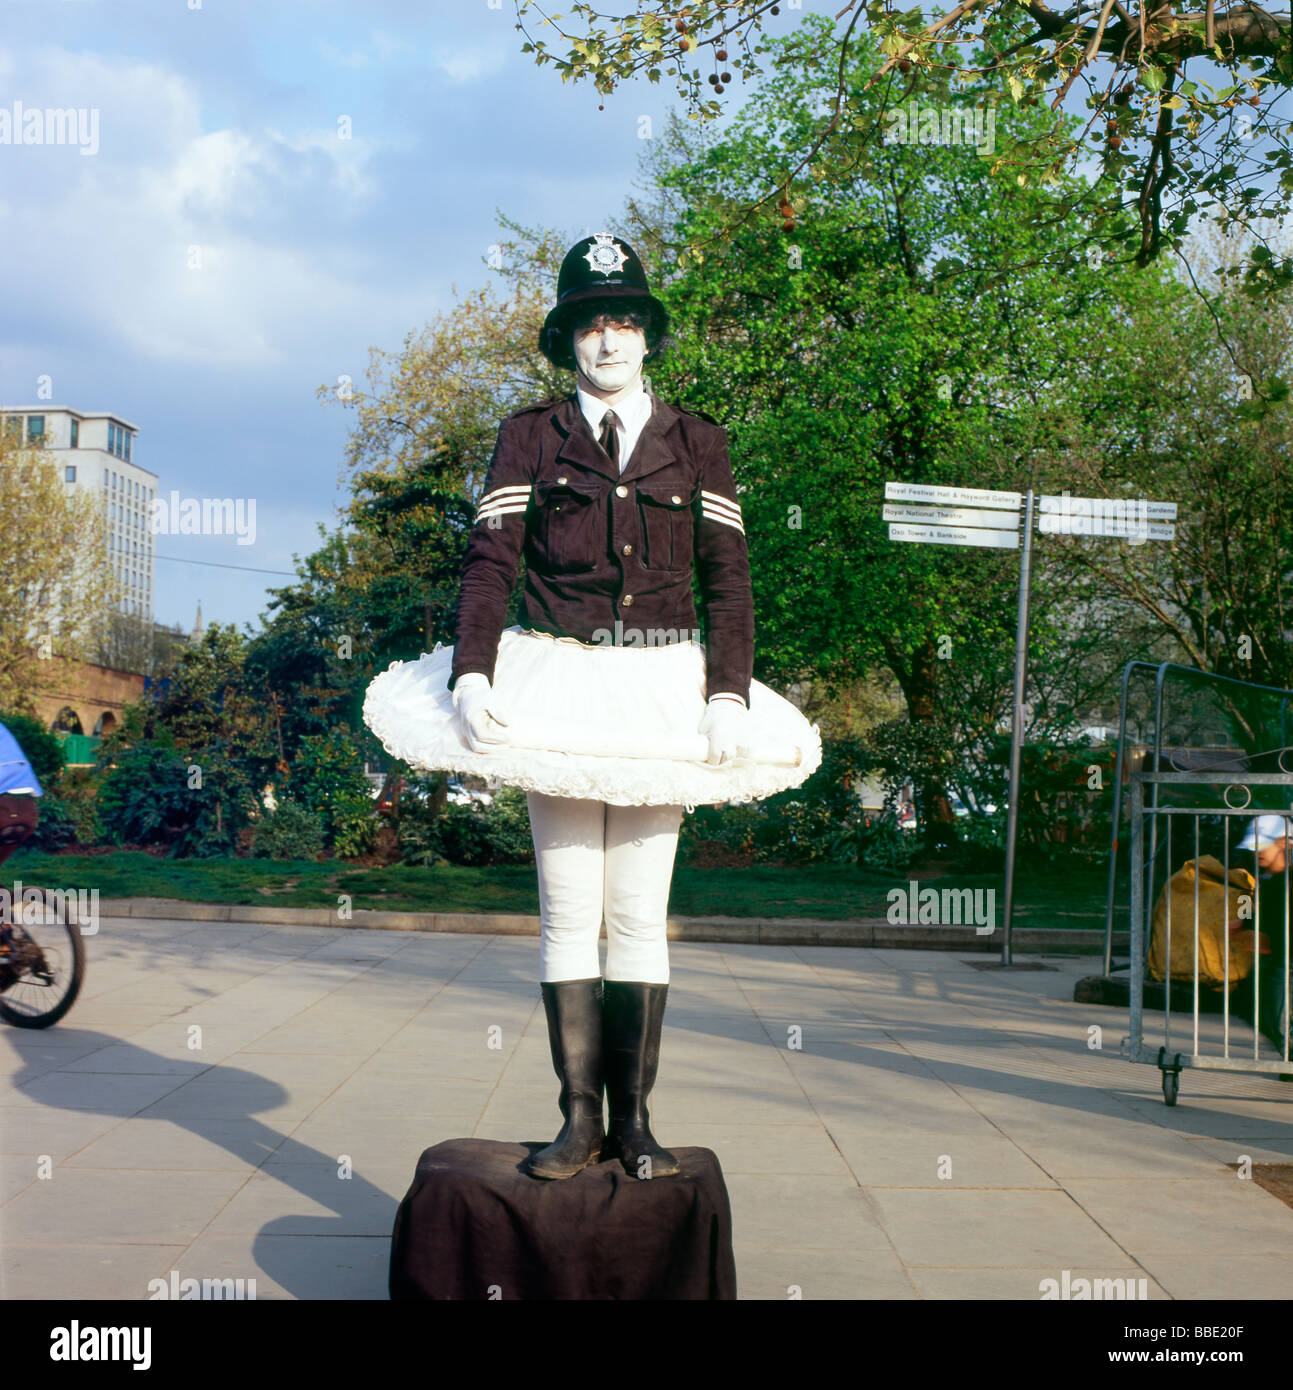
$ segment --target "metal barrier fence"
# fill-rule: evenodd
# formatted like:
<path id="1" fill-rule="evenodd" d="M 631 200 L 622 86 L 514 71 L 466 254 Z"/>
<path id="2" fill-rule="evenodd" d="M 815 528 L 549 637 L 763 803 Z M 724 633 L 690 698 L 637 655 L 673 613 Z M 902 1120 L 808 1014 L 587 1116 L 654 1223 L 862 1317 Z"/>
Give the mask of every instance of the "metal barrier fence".
<path id="1" fill-rule="evenodd" d="M 1204 771 L 1293 771 L 1285 757 L 1293 751 L 1293 691 L 1251 683 L 1170 662 L 1153 663 L 1135 660 L 1128 662 L 1122 674 L 1108 877 L 1104 973 L 1107 977 L 1114 971 L 1113 934 L 1124 780 L 1133 772 L 1147 770 L 1130 764 L 1129 705 L 1134 679 L 1142 682 L 1152 675 L 1152 697 L 1146 709 L 1148 746 L 1143 749 L 1150 772 L 1162 771 L 1165 765 L 1177 772 L 1197 767 Z M 1168 727 L 1181 722 L 1182 707 L 1202 699 L 1212 702 L 1214 713 L 1222 716 L 1234 746 L 1204 749 L 1205 763 L 1193 762 L 1189 750 L 1173 746 Z"/>
<path id="2" fill-rule="evenodd" d="M 1130 776 L 1131 826 L 1131 928 L 1130 1035 L 1122 1042 L 1122 1055 L 1130 1061 L 1153 1063 L 1161 1070 L 1165 1103 L 1175 1105 L 1181 1070 L 1190 1068 L 1293 1076 L 1288 1037 L 1288 980 L 1290 929 L 1290 854 L 1281 872 L 1263 881 L 1255 850 L 1239 850 L 1235 821 L 1270 812 L 1272 799 L 1279 798 L 1281 812 L 1289 812 L 1293 773 L 1139 772 Z M 1200 976 L 1200 875 L 1195 872 L 1192 920 L 1173 922 L 1171 880 L 1182 866 L 1210 854 L 1222 864 L 1225 908 L 1221 980 L 1231 980 L 1231 938 L 1237 929 L 1254 933 L 1250 974 L 1229 987 L 1208 984 Z M 1161 892 L 1165 900 L 1165 921 L 1162 1043 L 1145 1038 L 1145 995 L 1154 911 Z M 1251 918 L 1229 919 L 1231 868 L 1244 868 L 1253 875 Z M 1172 979 L 1172 931 L 1193 933 L 1192 978 Z M 1281 1039 L 1279 1061 L 1261 1057 L 1264 1027 Z M 1235 995 L 1242 1004 L 1241 1029 L 1232 1034 Z M 1221 1026 L 1201 1025 L 1201 1013 L 1221 1015 Z M 1259 948 L 1263 934 L 1270 944 L 1267 959 Z M 1175 797 L 1183 804 L 1159 804 L 1163 800 Z M 1153 792 L 1152 804 L 1146 806 L 1146 788 Z"/>

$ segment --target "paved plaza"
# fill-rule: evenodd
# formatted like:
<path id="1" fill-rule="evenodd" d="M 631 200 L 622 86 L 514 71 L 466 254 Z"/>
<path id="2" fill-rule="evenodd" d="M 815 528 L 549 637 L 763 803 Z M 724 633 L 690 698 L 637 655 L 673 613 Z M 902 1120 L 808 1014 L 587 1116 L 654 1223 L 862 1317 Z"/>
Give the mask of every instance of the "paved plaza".
<path id="1" fill-rule="evenodd" d="M 1247 1154 L 1254 1163 L 1293 1161 L 1293 1087 L 1264 1077 L 1185 1071 L 1178 1107 L 1163 1105 L 1158 1070 L 1119 1059 L 1126 1012 L 1071 1002 L 1075 979 L 1098 968 L 1092 958 L 1054 959 L 1043 972 L 982 972 L 961 952 L 675 942 L 659 1082 L 651 1103 L 656 1137 L 666 1146 L 707 1146 L 719 1155 L 730 1195 L 741 1299 L 1037 1299 L 1044 1279 L 1143 1279 L 1149 1298 L 1293 1298 L 1293 1209 L 1228 1167 Z M 560 1126 L 533 937 L 105 917 L 89 945 L 87 989 L 66 1020 L 45 1033 L 0 1028 L 6 1063 L 0 1102 L 0 1297 L 147 1299 L 150 1279 L 254 1279 L 257 1299 L 385 1299 L 392 1220 L 423 1148 L 457 1136 L 549 1142 Z M 1088 1047 L 1091 1025 L 1103 1029 L 1101 1049 Z"/>

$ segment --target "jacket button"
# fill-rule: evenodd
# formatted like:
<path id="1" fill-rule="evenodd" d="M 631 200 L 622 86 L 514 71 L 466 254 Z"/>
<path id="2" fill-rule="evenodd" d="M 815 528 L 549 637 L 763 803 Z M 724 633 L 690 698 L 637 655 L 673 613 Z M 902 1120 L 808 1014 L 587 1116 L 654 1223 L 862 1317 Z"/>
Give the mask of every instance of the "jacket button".
<path id="1" fill-rule="evenodd" d="M 681 504 L 682 498 L 678 495 L 673 495 L 671 498 L 672 503 L 675 505 Z"/>
<path id="2" fill-rule="evenodd" d="M 622 553 L 627 556 L 631 554 L 633 548 L 631 544 L 625 544 L 622 548 Z"/>
<path id="3" fill-rule="evenodd" d="M 568 481 L 568 476 L 562 475 L 555 480 L 558 485 L 565 485 Z"/>
<path id="4" fill-rule="evenodd" d="M 625 606 L 631 606 L 634 600 L 633 596 L 630 594 L 623 595 L 622 604 Z"/>
<path id="5" fill-rule="evenodd" d="M 627 496 L 628 490 L 625 486 L 621 485 L 616 487 L 615 492 L 618 497 L 622 498 Z"/>

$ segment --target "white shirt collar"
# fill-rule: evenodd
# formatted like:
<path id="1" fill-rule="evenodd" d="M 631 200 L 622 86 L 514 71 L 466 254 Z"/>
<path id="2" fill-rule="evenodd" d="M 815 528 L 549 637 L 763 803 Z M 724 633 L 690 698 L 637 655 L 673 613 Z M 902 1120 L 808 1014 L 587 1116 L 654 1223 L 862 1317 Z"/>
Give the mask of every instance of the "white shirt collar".
<path id="1" fill-rule="evenodd" d="M 638 391 L 618 403 L 613 407 L 624 430 L 638 433 L 652 414 L 651 398 L 639 383 Z M 603 417 L 607 410 L 613 408 L 600 398 L 586 393 L 577 383 L 576 388 L 579 405 L 592 430 L 595 438 L 599 433 Z"/>

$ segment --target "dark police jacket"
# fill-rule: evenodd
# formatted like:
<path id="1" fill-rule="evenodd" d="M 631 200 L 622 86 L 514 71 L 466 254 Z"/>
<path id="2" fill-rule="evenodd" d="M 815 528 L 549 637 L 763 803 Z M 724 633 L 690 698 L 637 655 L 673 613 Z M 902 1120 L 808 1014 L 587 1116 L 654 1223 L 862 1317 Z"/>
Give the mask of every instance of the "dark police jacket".
<path id="1" fill-rule="evenodd" d="M 498 646 L 521 553 L 526 557 L 526 578 L 520 617 L 521 626 L 594 644 L 645 646 L 690 640 L 698 622 L 691 588 L 694 565 L 706 612 L 707 694 L 732 691 L 748 701 L 753 659 L 753 608 L 746 537 L 732 475 L 725 431 L 708 416 L 670 406 L 651 394 L 652 410 L 622 474 L 596 441 L 574 393 L 519 410 L 502 422 L 465 556 L 455 624 L 455 650 L 449 689 L 465 674 L 479 671 L 492 680 Z"/>

